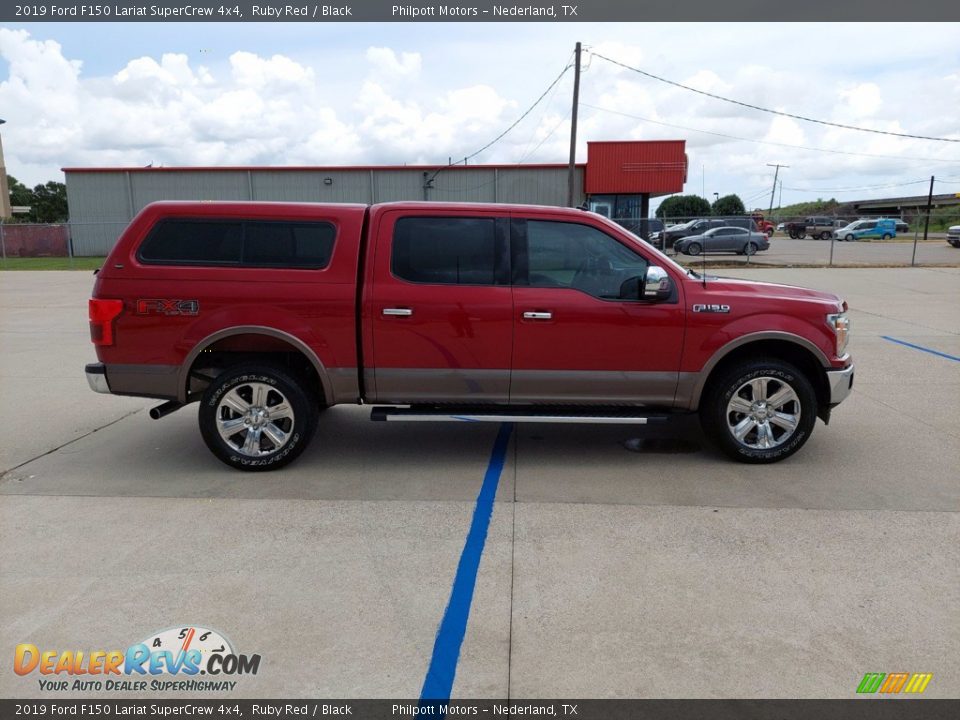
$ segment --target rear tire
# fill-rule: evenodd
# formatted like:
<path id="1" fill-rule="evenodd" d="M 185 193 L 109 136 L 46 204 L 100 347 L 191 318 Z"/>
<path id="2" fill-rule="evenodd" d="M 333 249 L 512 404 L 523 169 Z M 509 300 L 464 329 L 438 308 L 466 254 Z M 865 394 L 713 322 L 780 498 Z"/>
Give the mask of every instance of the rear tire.
<path id="1" fill-rule="evenodd" d="M 250 363 L 229 368 L 210 383 L 201 400 L 198 417 L 201 434 L 207 446 L 218 459 L 233 468 L 248 471 L 266 471 L 280 468 L 292 462 L 306 449 L 316 428 L 319 404 L 300 379 L 272 365 Z"/>
<path id="2" fill-rule="evenodd" d="M 725 370 L 712 381 L 701 400 L 700 417 L 703 429 L 725 454 L 738 461 L 753 464 L 771 463 L 785 459 L 801 448 L 809 438 L 816 420 L 817 400 L 812 384 L 795 366 L 774 358 L 762 358 L 738 363 Z"/>
<path id="3" fill-rule="evenodd" d="M 822 231 L 819 236 L 821 240 L 829 240 L 831 237 L 832 235 L 833 234 L 827 231 Z"/>
<path id="4" fill-rule="evenodd" d="M 889 233 L 885 233 L 882 237 L 883 240 L 888 240 L 892 238 L 892 237 Z"/>
<path id="5" fill-rule="evenodd" d="M 797 235 L 797 239 L 801 239 L 801 240 L 806 238 L 806 232 L 798 232 Z"/>
<path id="6" fill-rule="evenodd" d="M 754 242 L 751 241 L 746 244 L 743 251 L 745 255 L 751 256 L 755 254 L 758 250 L 758 245 Z"/>

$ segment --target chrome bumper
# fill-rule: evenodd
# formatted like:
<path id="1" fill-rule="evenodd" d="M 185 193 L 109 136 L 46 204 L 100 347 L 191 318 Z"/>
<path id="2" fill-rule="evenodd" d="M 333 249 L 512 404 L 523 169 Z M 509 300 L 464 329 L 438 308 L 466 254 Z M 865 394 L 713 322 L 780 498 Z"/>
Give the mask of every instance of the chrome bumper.
<path id="1" fill-rule="evenodd" d="M 87 381 L 91 389 L 95 392 L 109 394 L 111 391 L 107 379 L 105 371 L 105 366 L 101 363 L 86 364 L 85 371 Z"/>
<path id="2" fill-rule="evenodd" d="M 854 376 L 854 367 L 852 364 L 844 369 L 827 371 L 827 377 L 830 391 L 829 404 L 831 407 L 836 405 L 843 401 L 850 393 L 852 389 Z"/>

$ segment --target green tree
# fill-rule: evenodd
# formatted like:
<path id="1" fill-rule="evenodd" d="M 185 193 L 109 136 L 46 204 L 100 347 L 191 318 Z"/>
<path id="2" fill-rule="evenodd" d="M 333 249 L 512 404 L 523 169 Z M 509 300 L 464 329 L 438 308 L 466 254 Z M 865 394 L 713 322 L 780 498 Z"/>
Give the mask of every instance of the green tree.
<path id="1" fill-rule="evenodd" d="M 691 218 L 711 215 L 711 208 L 709 202 L 700 196 L 692 195 L 675 195 L 664 200 L 657 209 L 655 214 L 657 218 Z"/>
<path id="2" fill-rule="evenodd" d="M 712 213 L 716 216 L 723 216 L 744 215 L 746 211 L 744 203 L 737 194 L 730 194 L 719 198 L 712 204 Z"/>
<path id="3" fill-rule="evenodd" d="M 33 194 L 31 190 L 13 176 L 8 174 L 7 176 L 8 186 L 10 193 L 10 202 L 11 206 L 28 206 L 32 205 L 33 199 Z"/>
<path id="4" fill-rule="evenodd" d="M 45 184 L 35 186 L 32 192 L 33 196 L 30 215 L 32 221 L 42 223 L 51 223 L 66 222 L 68 218 L 68 208 L 65 184 L 51 181 Z"/>

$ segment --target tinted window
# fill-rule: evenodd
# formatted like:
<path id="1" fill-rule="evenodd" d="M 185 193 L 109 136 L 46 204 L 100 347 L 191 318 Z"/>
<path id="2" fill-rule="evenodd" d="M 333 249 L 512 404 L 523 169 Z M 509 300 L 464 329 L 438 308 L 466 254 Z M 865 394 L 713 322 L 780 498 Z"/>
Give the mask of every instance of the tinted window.
<path id="1" fill-rule="evenodd" d="M 335 227 L 328 223 L 313 223 L 206 220 L 163 220 L 157 224 L 140 248 L 138 256 L 144 262 L 189 265 L 207 265 L 226 264 L 257 267 L 266 266 L 312 268 L 323 268 L 329 264 L 335 239 Z"/>
<path id="2" fill-rule="evenodd" d="M 246 224 L 243 263 L 247 265 L 317 268 L 326 267 L 329 263 L 333 248 L 335 232 L 333 225 L 326 223 L 251 222 Z"/>
<path id="3" fill-rule="evenodd" d="M 139 251 L 139 256 L 142 260 L 150 262 L 184 264 L 240 264 L 242 250 L 242 222 L 175 220 L 164 220 L 157 224 L 143 243 Z"/>
<path id="4" fill-rule="evenodd" d="M 392 250 L 391 271 L 399 278 L 417 283 L 494 285 L 496 248 L 494 219 L 480 218 L 404 217 L 395 224 Z"/>
<path id="5" fill-rule="evenodd" d="M 538 221 L 527 221 L 528 276 L 529 285 L 535 287 L 554 287 L 575 289 L 603 299 L 616 299 L 620 297 L 620 286 L 627 279 L 646 274 L 647 261 L 613 238 L 592 227 L 573 223 Z"/>

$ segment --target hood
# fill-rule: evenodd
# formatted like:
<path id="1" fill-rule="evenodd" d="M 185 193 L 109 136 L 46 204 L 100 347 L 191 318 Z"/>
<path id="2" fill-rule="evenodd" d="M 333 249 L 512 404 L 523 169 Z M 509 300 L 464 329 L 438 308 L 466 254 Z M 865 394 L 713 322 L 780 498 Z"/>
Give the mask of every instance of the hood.
<path id="1" fill-rule="evenodd" d="M 772 283 L 720 277 L 712 278 L 708 277 L 706 287 L 707 291 L 720 294 L 724 293 L 773 299 L 782 298 L 820 301 L 834 306 L 838 306 L 843 303 L 842 299 L 834 294 L 808 288 Z"/>

